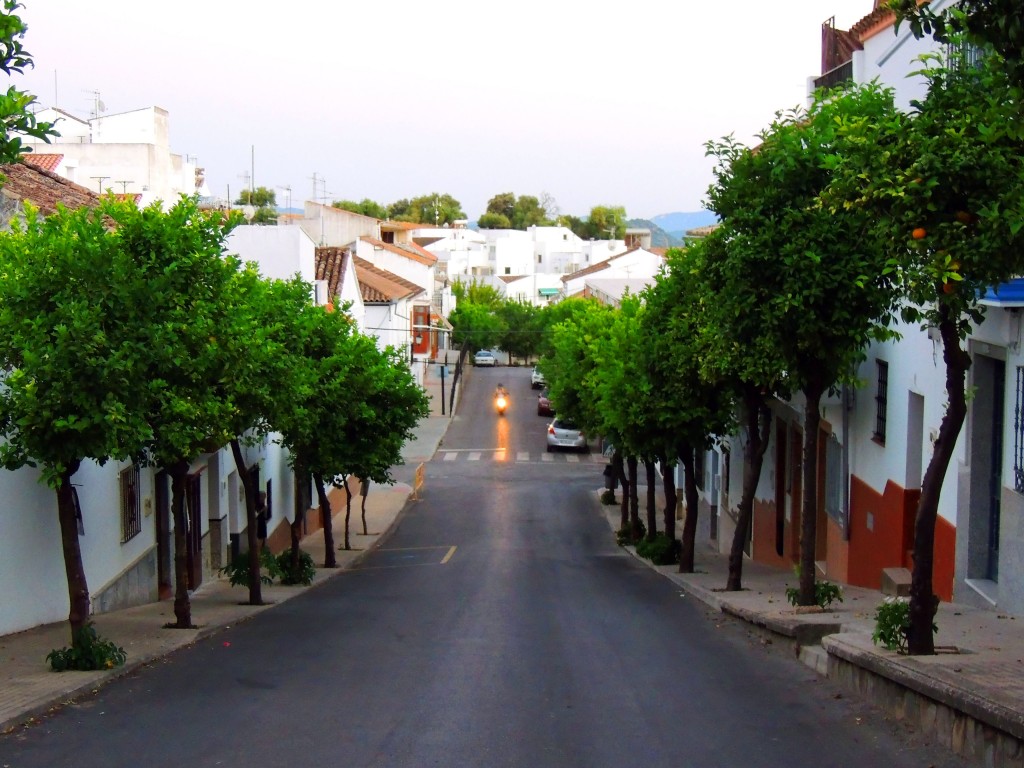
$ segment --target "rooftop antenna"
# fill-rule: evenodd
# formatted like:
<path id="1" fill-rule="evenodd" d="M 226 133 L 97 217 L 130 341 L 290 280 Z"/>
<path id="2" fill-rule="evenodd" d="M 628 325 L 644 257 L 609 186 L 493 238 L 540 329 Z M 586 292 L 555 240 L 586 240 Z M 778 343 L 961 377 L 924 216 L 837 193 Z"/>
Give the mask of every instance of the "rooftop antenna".
<path id="1" fill-rule="evenodd" d="M 107 176 L 92 176 L 91 178 L 97 181 L 99 194 L 103 194 L 103 182 L 111 177 Z"/>
<path id="2" fill-rule="evenodd" d="M 128 183 L 134 183 L 133 180 L 116 180 L 113 182 L 122 185 L 122 194 L 126 194 L 126 187 Z M 93 177 L 96 178 L 98 177 Z"/>
<path id="3" fill-rule="evenodd" d="M 291 207 L 291 195 L 292 189 L 290 185 L 279 185 L 278 188 L 286 191 L 286 209 L 290 211 Z"/>
<path id="4" fill-rule="evenodd" d="M 102 113 L 106 111 L 106 107 L 100 96 L 101 95 L 99 90 L 87 91 L 93 96 L 93 107 L 91 115 L 92 119 L 97 119 Z"/>

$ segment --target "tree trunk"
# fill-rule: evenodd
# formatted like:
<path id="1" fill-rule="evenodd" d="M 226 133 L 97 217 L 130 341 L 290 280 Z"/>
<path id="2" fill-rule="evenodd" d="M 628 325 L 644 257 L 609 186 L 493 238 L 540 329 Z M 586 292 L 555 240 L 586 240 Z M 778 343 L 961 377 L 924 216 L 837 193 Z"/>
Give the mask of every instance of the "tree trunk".
<path id="1" fill-rule="evenodd" d="M 685 446 L 680 456 L 684 471 L 684 494 L 686 502 L 686 511 L 684 521 L 680 556 L 679 573 L 693 573 L 695 565 L 695 543 L 698 514 L 698 502 L 697 487 L 695 475 L 695 457 L 693 449 L 689 446 Z"/>
<path id="2" fill-rule="evenodd" d="M 676 537 L 675 524 L 675 516 L 677 504 L 677 492 L 675 484 L 674 473 L 675 463 L 670 464 L 663 461 L 663 487 L 665 498 L 665 507 L 663 515 L 664 529 L 666 536 L 671 540 L 675 541 Z"/>
<path id="3" fill-rule="evenodd" d="M 620 524 L 619 531 L 626 530 L 629 523 L 629 497 L 630 485 L 624 467 L 623 457 L 617 449 L 613 454 L 612 460 L 613 470 L 618 478 L 622 491 L 620 506 Z"/>
<path id="4" fill-rule="evenodd" d="M 647 535 L 647 540 L 653 540 L 657 533 L 657 479 L 655 463 L 653 460 L 644 460 L 644 464 L 647 482 L 646 497 Z"/>
<path id="5" fill-rule="evenodd" d="M 805 397 L 803 480 L 803 489 L 801 528 L 799 588 L 798 605 L 805 606 L 816 605 L 816 554 L 818 498 L 818 472 L 820 417 L 820 401 L 825 388 L 819 371 L 809 377 L 809 383 L 803 390 Z"/>
<path id="6" fill-rule="evenodd" d="M 744 418 L 747 426 L 748 440 L 744 452 L 743 484 L 741 497 L 737 510 L 737 521 L 729 556 L 729 567 L 726 591 L 738 591 L 742 589 L 742 569 L 745 545 L 748 531 L 752 521 L 753 503 L 763 464 L 764 455 L 767 449 L 772 419 L 772 414 L 759 388 L 755 386 L 747 386 L 743 395 Z"/>
<path id="7" fill-rule="evenodd" d="M 366 503 L 371 481 L 363 479 L 360 491 L 361 497 L 361 518 L 363 535 L 367 537 L 368 533 L 366 515 Z"/>
<path id="8" fill-rule="evenodd" d="M 60 529 L 69 600 L 69 621 L 72 647 L 76 647 L 81 631 L 87 624 L 90 612 L 90 597 L 80 547 L 77 514 L 71 479 L 79 467 L 77 460 L 63 472 L 56 493 Z"/>
<path id="9" fill-rule="evenodd" d="M 301 539 L 303 534 L 306 509 L 305 491 L 311 478 L 297 461 L 294 468 L 295 487 L 293 520 L 290 525 L 290 572 L 296 575 L 299 571 L 299 560 Z"/>
<path id="10" fill-rule="evenodd" d="M 245 464 L 239 441 L 236 437 L 230 444 L 237 471 L 242 481 L 245 499 L 246 515 L 249 579 L 249 605 L 262 605 L 260 547 L 258 536 L 258 527 L 256 509 L 256 500 L 257 490 L 252 482 L 252 478 Z"/>
<path id="11" fill-rule="evenodd" d="M 168 626 L 185 629 L 194 628 L 191 618 L 191 607 L 188 586 L 187 536 L 188 524 L 186 506 L 186 483 L 189 465 L 189 461 L 181 460 L 166 468 L 172 480 L 172 514 L 174 529 L 175 596 L 174 605 L 175 623 Z"/>
<path id="12" fill-rule="evenodd" d="M 316 473 L 314 480 L 321 510 L 321 518 L 324 532 L 325 552 L 324 568 L 337 568 L 333 531 L 333 519 L 331 511 L 331 507 L 322 476 Z"/>
<path id="13" fill-rule="evenodd" d="M 908 641 L 908 653 L 912 655 L 934 655 L 934 638 L 932 628 L 939 601 L 933 589 L 934 536 L 941 488 L 966 416 L 965 379 L 971 363 L 970 356 L 961 346 L 954 319 L 945 304 L 940 303 L 940 318 L 939 329 L 943 344 L 943 355 L 946 368 L 947 406 L 924 478 L 915 518 L 914 533 L 914 564 L 910 594 Z"/>
<path id="14" fill-rule="evenodd" d="M 350 524 L 351 506 L 352 494 L 348 482 L 348 476 L 343 476 L 343 484 L 346 494 L 346 511 L 344 521 L 344 549 L 347 551 L 351 549 L 350 538 Z"/>
<path id="15" fill-rule="evenodd" d="M 634 456 L 629 456 L 626 461 L 628 469 L 629 479 L 629 500 L 630 522 L 630 533 L 631 543 L 636 544 L 640 539 L 640 523 L 638 507 L 638 495 L 637 491 L 638 469 L 638 459 Z"/>

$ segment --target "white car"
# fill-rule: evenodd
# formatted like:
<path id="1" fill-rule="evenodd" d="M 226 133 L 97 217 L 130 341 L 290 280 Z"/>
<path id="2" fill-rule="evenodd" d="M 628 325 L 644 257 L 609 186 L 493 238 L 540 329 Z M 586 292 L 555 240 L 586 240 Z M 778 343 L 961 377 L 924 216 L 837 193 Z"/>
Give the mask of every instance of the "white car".
<path id="1" fill-rule="evenodd" d="M 487 350 L 480 350 L 474 355 L 473 362 L 475 366 L 489 366 L 494 367 L 498 363 L 493 353 Z"/>
<path id="2" fill-rule="evenodd" d="M 541 389 L 547 384 L 544 376 L 535 365 L 531 373 L 531 387 L 534 389 Z"/>

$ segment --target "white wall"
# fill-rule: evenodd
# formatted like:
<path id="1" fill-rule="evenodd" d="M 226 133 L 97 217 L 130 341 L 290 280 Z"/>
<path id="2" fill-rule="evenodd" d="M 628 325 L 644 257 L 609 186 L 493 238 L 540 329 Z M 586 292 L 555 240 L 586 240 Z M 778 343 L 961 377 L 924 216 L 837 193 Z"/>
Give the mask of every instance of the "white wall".
<path id="1" fill-rule="evenodd" d="M 304 280 L 312 284 L 315 278 L 315 258 L 316 246 L 306 233 L 299 227 L 262 226 L 258 225 L 241 225 L 232 230 L 227 239 L 226 244 L 228 253 L 236 254 L 245 262 L 253 261 L 258 264 L 260 273 L 267 278 L 289 280 L 297 274 Z"/>

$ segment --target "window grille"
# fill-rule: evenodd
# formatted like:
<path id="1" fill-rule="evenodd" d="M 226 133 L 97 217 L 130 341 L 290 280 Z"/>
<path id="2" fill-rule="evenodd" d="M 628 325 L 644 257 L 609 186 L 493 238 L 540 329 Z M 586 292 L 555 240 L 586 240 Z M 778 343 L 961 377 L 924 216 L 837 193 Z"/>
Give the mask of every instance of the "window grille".
<path id="1" fill-rule="evenodd" d="M 129 541 L 141 532 L 141 509 L 139 488 L 140 480 L 140 471 L 136 464 L 121 471 L 119 475 L 120 491 L 121 526 L 121 544 Z"/>
<path id="2" fill-rule="evenodd" d="M 877 441 L 884 443 L 886 438 L 887 414 L 888 363 L 880 361 L 876 361 L 877 367 L 877 386 L 875 399 L 876 403 L 876 417 L 875 428 L 873 436 Z"/>
<path id="3" fill-rule="evenodd" d="M 845 518 L 842 506 L 842 447 L 837 438 L 832 434 L 826 441 L 825 470 L 825 509 L 827 514 L 839 525 L 841 529 L 845 529 Z"/>

